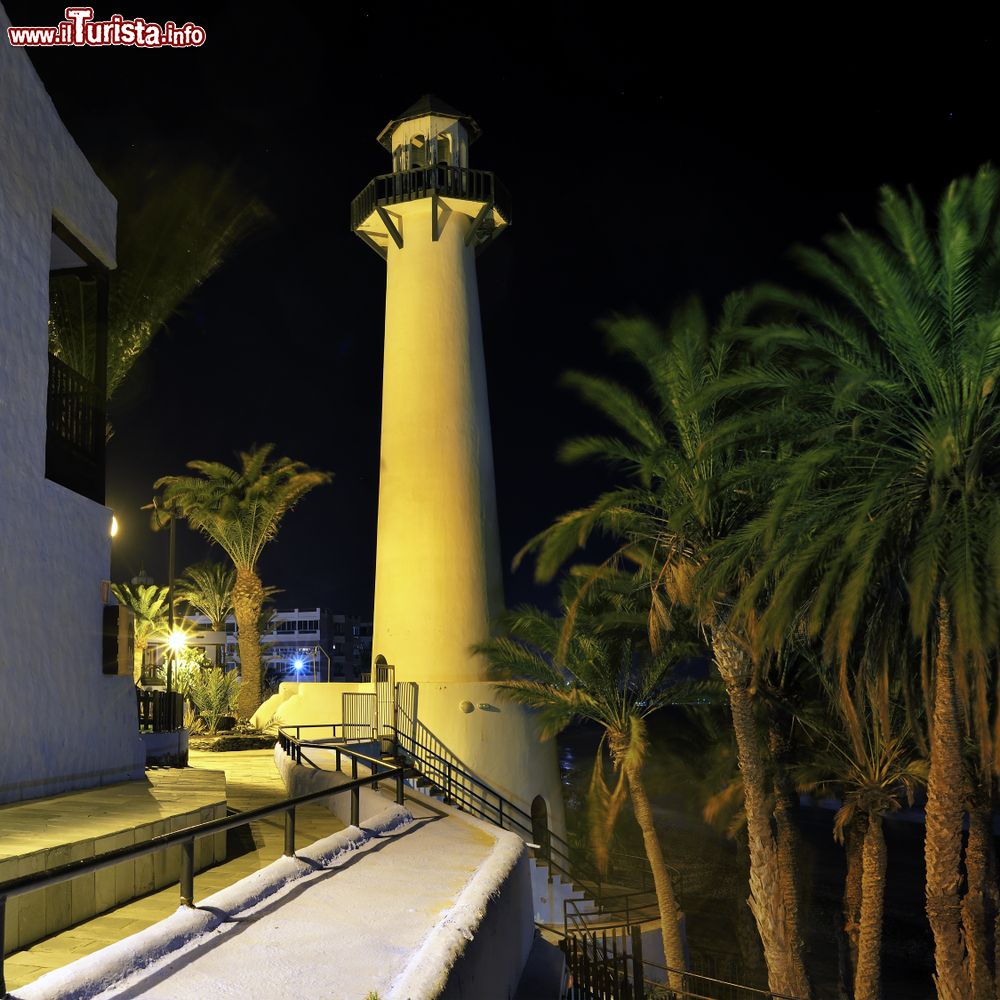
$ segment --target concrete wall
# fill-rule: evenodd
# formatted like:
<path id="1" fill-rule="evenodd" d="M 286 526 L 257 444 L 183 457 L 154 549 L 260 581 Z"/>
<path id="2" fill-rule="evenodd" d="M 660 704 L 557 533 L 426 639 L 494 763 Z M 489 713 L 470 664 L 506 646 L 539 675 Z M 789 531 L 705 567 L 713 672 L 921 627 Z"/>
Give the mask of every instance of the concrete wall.
<path id="1" fill-rule="evenodd" d="M 2 953 L 8 954 L 136 898 L 177 883 L 180 875 L 180 845 L 80 876 L 63 883 L 7 899 Z M 91 859 L 96 855 L 146 842 L 153 838 L 226 816 L 226 802 L 207 805 L 155 821 L 97 835 L 88 834 L 56 847 L 14 857 L 0 858 L 0 881 L 44 871 L 70 862 Z M 198 838 L 195 847 L 195 871 L 201 871 L 226 860 L 226 833 Z"/>
<path id="2" fill-rule="evenodd" d="M 514 997 L 531 948 L 534 934 L 533 912 L 528 857 L 523 851 L 514 868 L 504 881 L 484 898 L 483 916 L 469 943 L 450 970 L 446 987 L 440 995 L 440 1000 L 484 1000 L 488 998 L 507 1000 Z"/>
<path id="3" fill-rule="evenodd" d="M 110 573 L 110 510 L 44 479 L 48 361 L 48 287 L 53 217 L 59 220 L 107 266 L 115 266 L 116 205 L 61 122 L 25 51 L 6 45 L 7 14 L 0 7 L 0 124 L 0 457 L 0 635 L 0 803 L 137 776 L 142 772 L 143 753 L 137 730 L 135 697 L 131 678 L 101 674 L 102 583 Z"/>
<path id="4" fill-rule="evenodd" d="M 281 682 L 278 693 L 266 700 L 251 718 L 251 724 L 263 729 L 270 726 L 328 724 L 341 723 L 342 719 L 343 693 L 373 692 L 373 684 L 338 682 L 331 683 L 299 682 Z M 309 732 L 303 732 L 303 738 L 310 738 Z"/>

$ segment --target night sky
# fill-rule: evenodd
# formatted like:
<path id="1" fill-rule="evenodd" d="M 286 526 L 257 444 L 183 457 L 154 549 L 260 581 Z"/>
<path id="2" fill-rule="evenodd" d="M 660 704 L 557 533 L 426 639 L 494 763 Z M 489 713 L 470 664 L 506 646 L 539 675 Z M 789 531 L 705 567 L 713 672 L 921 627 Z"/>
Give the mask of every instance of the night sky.
<path id="1" fill-rule="evenodd" d="M 233 3 L 150 5 L 131 2 L 95 11 L 204 25 L 208 41 L 200 50 L 28 50 L 66 125 L 97 169 L 134 148 L 236 170 L 272 211 L 273 222 L 243 245 L 170 323 L 112 403 L 115 437 L 108 448 L 108 502 L 122 523 L 113 554 L 116 581 L 144 567 L 164 583 L 166 537 L 152 534 L 138 508 L 150 498 L 152 481 L 196 458 L 233 461 L 236 449 L 273 440 L 279 452 L 335 472 L 334 483 L 309 495 L 288 517 L 261 561 L 263 582 L 285 588 L 278 603 L 370 614 L 373 594 L 385 265 L 349 231 L 349 203 L 371 177 L 392 167 L 375 137 L 388 120 L 429 91 L 476 118 L 485 135 L 471 149 L 471 166 L 494 170 L 512 193 L 515 224 L 478 261 L 508 602 L 548 600 L 526 566 L 511 574 L 510 558 L 530 536 L 610 483 L 598 469 L 562 467 L 553 456 L 567 436 L 603 429 L 594 414 L 557 383 L 567 368 L 608 369 L 595 322 L 617 311 L 665 317 L 676 300 L 697 289 L 713 304 L 734 288 L 763 279 L 794 280 L 785 252 L 794 242 L 815 243 L 845 214 L 857 225 L 872 225 L 878 184 L 910 184 L 934 199 L 945 182 L 1000 154 L 1000 125 L 990 33 L 957 23 L 899 26 L 825 22 L 816 7 L 806 21 L 682 24 L 666 27 L 612 4 L 597 21 L 575 6 L 554 5 L 520 21 L 503 5 L 446 5 L 261 7 Z M 63 15 L 57 3 L 4 3 L 13 24 L 55 24 Z M 183 528 L 178 536 L 180 567 L 209 554 L 206 542 Z"/>

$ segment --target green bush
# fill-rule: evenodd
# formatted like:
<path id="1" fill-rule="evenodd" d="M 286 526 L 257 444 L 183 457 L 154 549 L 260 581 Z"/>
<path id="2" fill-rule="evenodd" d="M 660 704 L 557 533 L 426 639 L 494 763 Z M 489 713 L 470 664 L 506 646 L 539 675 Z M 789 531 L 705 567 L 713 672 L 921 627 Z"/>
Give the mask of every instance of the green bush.
<path id="1" fill-rule="evenodd" d="M 210 669 L 196 672 L 190 679 L 187 694 L 198 710 L 211 733 L 217 732 L 220 720 L 226 716 L 232 715 L 235 710 L 238 695 L 239 683 L 235 672 L 226 672 L 220 669 Z"/>

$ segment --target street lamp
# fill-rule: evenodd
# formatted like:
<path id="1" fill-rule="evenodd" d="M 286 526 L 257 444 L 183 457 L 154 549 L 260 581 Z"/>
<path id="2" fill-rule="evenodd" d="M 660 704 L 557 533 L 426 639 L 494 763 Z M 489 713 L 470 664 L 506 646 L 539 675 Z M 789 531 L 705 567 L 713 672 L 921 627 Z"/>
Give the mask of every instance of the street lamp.
<path id="1" fill-rule="evenodd" d="M 327 660 L 328 666 L 327 679 L 327 683 L 330 683 L 332 678 L 332 662 L 330 656 L 322 646 L 316 645 L 315 650 L 323 653 Z"/>
<path id="2" fill-rule="evenodd" d="M 176 519 L 172 512 L 159 506 L 158 500 L 155 496 L 153 501 L 141 509 L 152 510 L 151 521 L 151 527 L 154 532 L 169 526 L 168 557 L 168 563 L 169 641 L 177 634 L 174 603 L 176 548 Z M 174 657 L 167 660 L 166 691 L 169 699 L 172 686 L 172 669 Z M 172 724 L 176 722 L 171 716 Z"/>

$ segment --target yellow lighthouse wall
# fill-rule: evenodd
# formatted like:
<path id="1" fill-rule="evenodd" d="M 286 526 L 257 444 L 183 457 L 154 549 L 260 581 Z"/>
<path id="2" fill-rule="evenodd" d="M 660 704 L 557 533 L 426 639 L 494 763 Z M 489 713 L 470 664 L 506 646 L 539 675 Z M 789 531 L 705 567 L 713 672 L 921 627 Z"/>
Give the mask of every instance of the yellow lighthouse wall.
<path id="1" fill-rule="evenodd" d="M 373 651 L 395 666 L 395 679 L 419 682 L 418 719 L 460 763 L 528 812 L 535 795 L 545 798 L 551 828 L 562 836 L 565 826 L 555 742 L 541 742 L 530 711 L 500 699 L 486 676 L 485 661 L 470 649 L 490 636 L 490 621 L 502 610 L 503 600 L 491 436 L 474 251 L 464 244 L 473 220 L 466 212 L 438 203 L 438 239 L 434 241 L 430 197 L 391 208 L 390 214 L 404 241 L 401 250 L 391 241 L 388 247 L 380 476 Z"/>
<path id="2" fill-rule="evenodd" d="M 466 214 L 440 209 L 438 241 L 432 241 L 431 198 L 398 207 L 397 224 L 405 243 L 401 250 L 390 242 L 388 257 L 373 650 L 396 665 L 396 680 L 471 681 L 485 679 L 484 662 L 470 653 L 470 646 L 489 637 L 490 621 L 503 607 L 491 438 L 474 254 L 464 243 L 471 222 Z"/>

